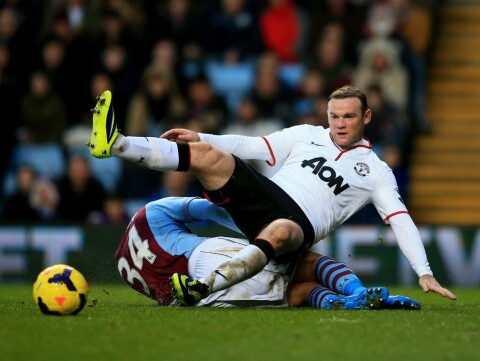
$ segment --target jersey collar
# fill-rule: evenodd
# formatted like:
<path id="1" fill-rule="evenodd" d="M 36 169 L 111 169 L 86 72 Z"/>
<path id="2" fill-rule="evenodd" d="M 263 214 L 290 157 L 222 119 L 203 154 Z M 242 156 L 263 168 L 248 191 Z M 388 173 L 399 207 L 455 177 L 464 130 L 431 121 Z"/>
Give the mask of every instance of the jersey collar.
<path id="1" fill-rule="evenodd" d="M 368 138 L 364 137 L 360 140 L 349 147 L 344 149 L 338 145 L 334 142 L 332 137 L 330 133 L 329 135 L 331 140 L 335 147 L 340 150 L 340 152 L 335 159 L 335 161 L 339 159 L 345 153 L 355 149 L 362 148 L 366 150 L 367 152 L 371 151 L 372 147 L 371 141 Z"/>

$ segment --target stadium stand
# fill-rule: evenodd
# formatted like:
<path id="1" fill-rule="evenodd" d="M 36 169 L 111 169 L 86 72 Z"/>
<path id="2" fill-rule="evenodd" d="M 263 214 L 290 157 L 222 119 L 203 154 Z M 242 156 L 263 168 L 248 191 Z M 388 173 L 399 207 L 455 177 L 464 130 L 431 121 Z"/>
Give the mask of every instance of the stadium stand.
<path id="1" fill-rule="evenodd" d="M 427 91 L 427 110 L 433 126 L 432 134 L 416 136 L 414 143 L 414 153 L 410 169 L 411 179 L 410 200 L 410 210 L 418 224 L 438 224 L 469 225 L 478 224 L 480 220 L 480 141 L 480 128 L 478 108 L 478 98 L 480 91 L 480 5 L 473 1 L 447 1 L 438 8 L 438 23 L 431 61 Z"/>

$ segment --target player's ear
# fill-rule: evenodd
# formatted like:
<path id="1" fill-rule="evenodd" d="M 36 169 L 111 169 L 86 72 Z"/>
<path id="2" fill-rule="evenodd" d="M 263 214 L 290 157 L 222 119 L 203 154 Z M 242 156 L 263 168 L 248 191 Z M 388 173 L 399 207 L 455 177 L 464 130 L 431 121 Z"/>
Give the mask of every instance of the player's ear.
<path id="1" fill-rule="evenodd" d="M 366 124 L 370 123 L 372 114 L 371 109 L 367 109 L 365 112 L 363 117 L 364 121 L 363 120 L 364 125 L 368 125 Z"/>

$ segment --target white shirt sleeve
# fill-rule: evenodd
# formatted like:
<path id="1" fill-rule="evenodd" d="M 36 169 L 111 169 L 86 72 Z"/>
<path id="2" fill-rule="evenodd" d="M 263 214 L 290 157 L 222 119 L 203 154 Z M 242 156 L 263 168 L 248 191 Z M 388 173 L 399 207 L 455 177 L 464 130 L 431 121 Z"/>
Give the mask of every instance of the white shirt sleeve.
<path id="1" fill-rule="evenodd" d="M 434 275 L 430 268 L 426 254 L 418 229 L 409 214 L 405 213 L 393 215 L 390 219 L 390 224 L 394 233 L 399 246 L 402 252 L 405 256 L 418 276 L 427 275 Z"/>
<path id="2" fill-rule="evenodd" d="M 389 219 L 396 214 L 401 213 L 408 213 L 406 206 L 399 193 L 397 183 L 392 171 L 389 168 L 377 184 L 373 196 L 373 202 L 384 223 L 389 223 Z"/>
<path id="3" fill-rule="evenodd" d="M 228 152 L 242 159 L 253 159 L 271 161 L 272 159 L 272 154 L 264 137 L 253 137 L 238 135 L 218 135 L 199 133 L 200 141 L 210 144 L 220 149 Z"/>
<path id="4" fill-rule="evenodd" d="M 267 161 L 269 165 L 282 164 L 288 156 L 295 142 L 295 133 L 299 127 L 286 128 L 263 137 L 253 137 L 238 135 L 216 135 L 199 133 L 200 141 L 208 143 L 218 148 L 231 153 L 239 158 L 247 160 L 251 159 Z"/>

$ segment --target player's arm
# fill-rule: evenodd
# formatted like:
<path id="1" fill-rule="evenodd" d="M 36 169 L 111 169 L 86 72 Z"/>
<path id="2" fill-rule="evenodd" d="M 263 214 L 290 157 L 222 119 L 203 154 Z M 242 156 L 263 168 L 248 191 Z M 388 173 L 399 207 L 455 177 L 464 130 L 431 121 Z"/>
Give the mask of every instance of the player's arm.
<path id="1" fill-rule="evenodd" d="M 242 233 L 235 224 L 228 213 L 222 208 L 216 206 L 205 199 L 194 197 L 166 197 L 148 204 L 154 206 L 157 214 L 160 213 L 163 221 L 166 222 L 174 222 L 179 226 L 186 228 L 186 224 L 191 224 L 206 221 L 211 221 L 239 233 Z"/>
<path id="2" fill-rule="evenodd" d="M 390 224 L 400 249 L 407 259 L 418 276 L 420 285 L 425 292 L 433 291 L 453 300 L 456 299 L 455 295 L 446 289 L 440 286 L 433 276 L 433 273 L 429 265 L 427 257 L 419 231 L 408 212 L 404 203 L 399 194 L 395 178 L 392 172 L 388 171 L 383 175 L 382 179 L 378 182 L 373 198 L 374 204 L 382 217 L 385 223 Z"/>
<path id="3" fill-rule="evenodd" d="M 409 214 L 398 214 L 390 218 L 390 224 L 394 233 L 400 248 L 408 260 L 419 277 L 419 284 L 424 291 L 427 292 L 431 291 L 439 294 L 452 300 L 456 300 L 456 296 L 446 288 L 442 287 L 434 277 L 432 272 L 429 266 L 424 246 L 421 240 L 419 232 L 412 219 Z"/>
<path id="4" fill-rule="evenodd" d="M 227 211 L 223 208 L 217 206 L 205 199 L 199 198 L 191 198 L 186 205 L 186 212 L 189 218 L 192 222 L 205 221 L 211 221 L 238 233 L 243 234 L 238 228 L 233 221 L 231 217 Z"/>
<path id="5" fill-rule="evenodd" d="M 294 143 L 294 139 L 291 135 L 289 129 L 276 132 L 264 137 L 253 137 L 238 135 L 217 135 L 202 133 L 196 133 L 192 131 L 184 129 L 173 129 L 164 133 L 161 137 L 167 139 L 177 142 L 192 142 L 201 141 L 212 145 L 220 149 L 228 152 L 242 159 L 248 160 L 251 159 L 267 161 L 271 165 L 275 165 L 275 163 L 280 162 L 287 157 Z"/>

